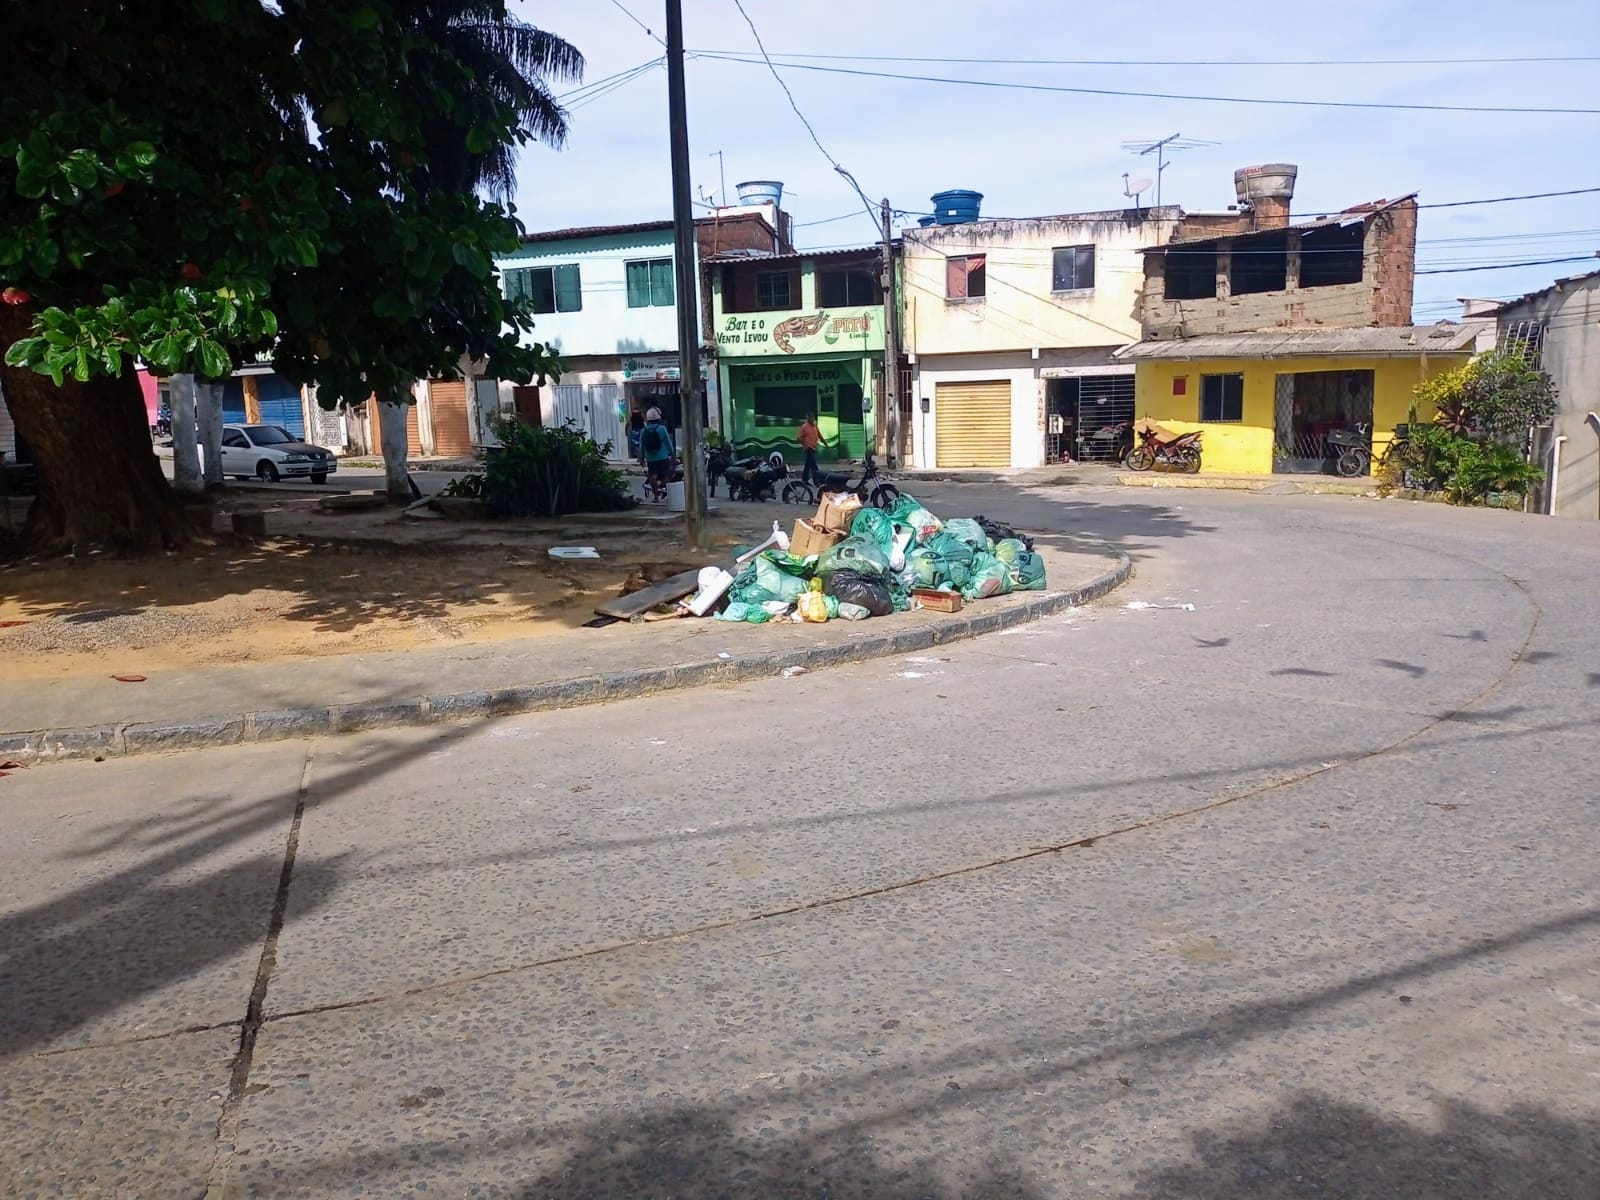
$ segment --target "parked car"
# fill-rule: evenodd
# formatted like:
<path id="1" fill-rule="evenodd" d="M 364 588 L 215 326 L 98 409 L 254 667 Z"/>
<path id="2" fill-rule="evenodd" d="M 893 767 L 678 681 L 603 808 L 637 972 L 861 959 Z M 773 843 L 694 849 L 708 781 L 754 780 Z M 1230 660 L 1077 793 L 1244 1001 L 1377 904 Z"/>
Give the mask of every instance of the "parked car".
<path id="1" fill-rule="evenodd" d="M 337 471 L 337 459 L 330 451 L 299 440 L 282 427 L 274 425 L 224 425 L 222 442 L 222 474 L 240 479 L 253 477 L 266 481 L 275 481 L 282 477 L 308 477 L 312 483 L 325 483 L 329 475 Z"/>
<path id="2" fill-rule="evenodd" d="M 222 439 L 222 474 L 241 480 L 252 478 L 273 482 L 283 478 L 308 478 L 312 483 L 321 484 L 338 469 L 336 456 L 327 450 L 301 441 L 281 426 L 260 424 L 224 425 Z M 172 439 L 168 437 L 157 441 L 156 452 L 159 457 L 172 458 Z"/>

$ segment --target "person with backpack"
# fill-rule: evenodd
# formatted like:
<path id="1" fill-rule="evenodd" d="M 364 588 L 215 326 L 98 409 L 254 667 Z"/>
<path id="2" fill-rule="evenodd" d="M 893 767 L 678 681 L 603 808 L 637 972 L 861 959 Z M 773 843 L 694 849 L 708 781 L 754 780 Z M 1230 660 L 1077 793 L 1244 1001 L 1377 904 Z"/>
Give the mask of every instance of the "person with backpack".
<path id="1" fill-rule="evenodd" d="M 645 461 L 648 487 L 652 493 L 664 499 L 667 484 L 671 478 L 675 452 L 671 436 L 663 422 L 659 408 L 652 407 L 645 415 L 645 424 L 640 436 L 640 445 Z"/>

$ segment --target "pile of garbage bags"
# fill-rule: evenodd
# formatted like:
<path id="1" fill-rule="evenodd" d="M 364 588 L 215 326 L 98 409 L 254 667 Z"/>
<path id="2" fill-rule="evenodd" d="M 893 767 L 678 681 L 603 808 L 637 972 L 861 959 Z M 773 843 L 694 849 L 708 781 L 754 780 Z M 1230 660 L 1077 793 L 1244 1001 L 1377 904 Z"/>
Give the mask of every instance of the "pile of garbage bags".
<path id="1" fill-rule="evenodd" d="M 981 517 L 941 520 L 908 494 L 902 493 L 892 509 L 862 508 L 852 520 L 848 535 L 821 553 L 801 558 L 775 548 L 764 551 L 744 566 L 727 592 L 727 604 L 716 616 L 722 621 L 760 623 L 782 619 L 821 622 L 837 618 L 859 620 L 912 609 L 917 590 L 956 593 L 965 601 L 1046 588 L 1045 566 L 1031 542 L 1006 526 Z"/>

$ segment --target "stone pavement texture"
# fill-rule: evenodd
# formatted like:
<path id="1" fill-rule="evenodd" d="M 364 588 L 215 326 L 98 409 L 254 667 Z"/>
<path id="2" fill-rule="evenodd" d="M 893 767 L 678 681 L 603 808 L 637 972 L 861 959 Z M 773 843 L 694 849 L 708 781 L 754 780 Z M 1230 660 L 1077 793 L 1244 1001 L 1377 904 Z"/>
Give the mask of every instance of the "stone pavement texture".
<path id="1" fill-rule="evenodd" d="M 791 679 L 768 679 L 583 709 L 181 755 L 39 767 L 0 781 L 14 836 L 0 847 L 0 1194 L 39 1197 L 992 1198 L 1582 1198 L 1600 1195 L 1600 871 L 1592 850 L 1600 814 L 1600 656 L 1592 640 L 1600 548 L 1564 521 L 1327 497 L 1132 492 L 1013 495 L 1033 523 L 1108 536 L 1139 562 L 1135 581 L 1103 602 L 997 635 Z"/>

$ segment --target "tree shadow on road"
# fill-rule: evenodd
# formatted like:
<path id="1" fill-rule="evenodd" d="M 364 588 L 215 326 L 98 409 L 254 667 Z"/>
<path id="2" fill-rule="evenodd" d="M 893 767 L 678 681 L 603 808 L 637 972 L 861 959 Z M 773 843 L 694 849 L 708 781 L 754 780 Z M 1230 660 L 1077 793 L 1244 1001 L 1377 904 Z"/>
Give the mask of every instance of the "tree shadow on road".
<path id="1" fill-rule="evenodd" d="M 1209 1130 L 1193 1136 L 1193 1159 L 1144 1172 L 1133 1192 L 1144 1200 L 1290 1200 L 1322 1196 L 1351 1200 L 1486 1200 L 1493 1197 L 1538 1197 L 1542 1200 L 1591 1200 L 1600 1194 L 1600 1121 L 1562 1116 L 1538 1106 L 1519 1106 L 1498 1113 L 1456 1100 L 1444 1100 L 1426 1120 L 1413 1126 L 1340 1100 L 1306 1092 L 1266 1118 L 1239 1128 Z"/>

